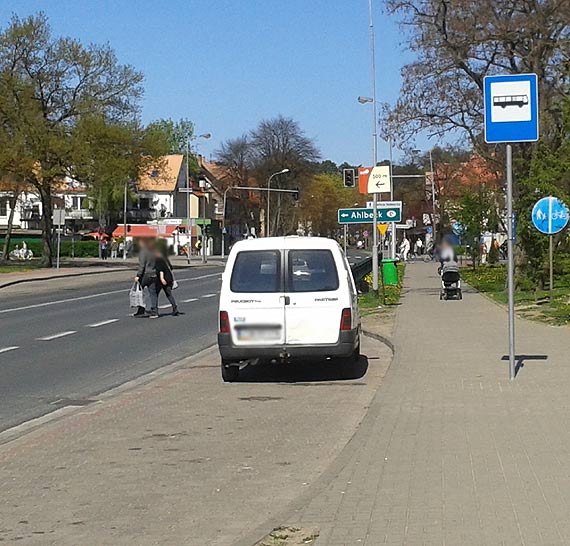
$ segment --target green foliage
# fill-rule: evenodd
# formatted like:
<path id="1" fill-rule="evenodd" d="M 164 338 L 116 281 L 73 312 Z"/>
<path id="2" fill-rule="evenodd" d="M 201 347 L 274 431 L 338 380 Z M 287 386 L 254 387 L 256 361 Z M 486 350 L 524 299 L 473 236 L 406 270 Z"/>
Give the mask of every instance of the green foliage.
<path id="1" fill-rule="evenodd" d="M 124 124 L 128 127 L 137 119 L 142 91 L 142 74 L 128 65 L 121 65 L 109 45 L 84 45 L 73 38 L 54 36 L 45 15 L 41 14 L 21 19 L 15 15 L 6 28 L 0 30 L 0 100 L 5 105 L 0 111 L 0 148 L 2 175 L 13 175 L 34 187 L 39 194 L 44 212 L 53 210 L 51 193 L 61 185 L 64 178 L 91 168 L 93 147 L 90 143 L 100 137 L 99 130 L 104 127 L 104 137 L 109 136 L 108 128 Z M 42 224 L 45 262 L 51 266 L 53 253 L 51 215 L 43 214 Z M 13 145 L 3 147 L 1 143 L 13 141 Z M 106 161 L 114 158 L 107 156 Z"/>
<path id="2" fill-rule="evenodd" d="M 61 257 L 72 257 L 73 255 L 77 258 L 98 257 L 99 253 L 98 245 L 98 241 L 77 241 L 73 242 L 69 240 L 65 240 L 61 242 Z M 43 247 L 42 241 L 37 239 L 25 239 L 26 243 L 29 250 L 33 252 L 34 258 L 38 258 L 42 257 Z M 11 240 L 10 247 L 10 253 L 18 244 L 21 249 L 23 239 Z M 0 239 L 0 245 L 4 242 Z"/>
<path id="3" fill-rule="evenodd" d="M 548 144 L 543 140 L 538 144 L 530 165 L 527 175 L 518 182 L 518 193 L 515 203 L 517 214 L 517 241 L 524 252 L 524 262 L 520 264 L 519 270 L 541 286 L 545 283 L 547 272 L 548 237 L 538 232 L 532 223 L 531 214 L 532 207 L 540 198 L 552 195 L 570 205 L 570 98 L 561 103 L 562 115 L 562 124 L 557 130 L 557 137 L 553 137 Z M 566 233 L 555 236 L 556 250 L 557 254 L 570 252 L 570 242 Z"/>
<path id="4" fill-rule="evenodd" d="M 188 145 L 190 157 L 189 168 L 190 175 L 195 175 L 199 173 L 200 169 L 197 157 L 192 150 L 192 141 L 196 140 L 194 123 L 188 119 L 183 118 L 177 121 L 170 119 L 162 119 L 150 123 L 147 129 L 150 133 L 166 140 L 166 154 L 181 154 L 186 155 Z"/>
<path id="5" fill-rule="evenodd" d="M 461 235 L 465 242 L 470 248 L 471 258 L 475 264 L 479 259 L 479 242 L 482 234 L 486 231 L 494 232 L 498 231 L 498 222 L 497 218 L 495 193 L 481 184 L 477 191 L 465 191 L 454 207 L 453 214 L 456 220 L 462 227 L 462 231 Z"/>

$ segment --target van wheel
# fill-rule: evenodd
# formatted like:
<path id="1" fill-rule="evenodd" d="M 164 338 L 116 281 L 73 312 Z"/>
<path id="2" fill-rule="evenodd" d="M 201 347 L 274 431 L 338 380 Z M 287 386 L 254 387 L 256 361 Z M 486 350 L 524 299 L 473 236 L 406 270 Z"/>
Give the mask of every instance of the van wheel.
<path id="1" fill-rule="evenodd" d="M 221 370 L 222 378 L 224 382 L 236 382 L 239 376 L 239 370 L 240 372 L 239 366 L 235 365 L 234 366 L 226 364 L 223 361 L 221 365 Z"/>

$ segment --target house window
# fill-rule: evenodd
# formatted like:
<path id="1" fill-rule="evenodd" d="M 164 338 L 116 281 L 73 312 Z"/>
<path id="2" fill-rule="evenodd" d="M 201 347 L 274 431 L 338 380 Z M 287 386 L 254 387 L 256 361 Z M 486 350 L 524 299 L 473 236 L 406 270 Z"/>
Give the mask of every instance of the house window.
<path id="1" fill-rule="evenodd" d="M 79 210 L 83 207 L 81 207 L 82 201 L 82 197 L 77 196 L 73 196 L 71 199 L 71 209 L 74 210 Z"/>
<path id="2" fill-rule="evenodd" d="M 8 206 L 9 200 L 6 198 L 0 198 L 0 217 L 3 217 L 8 216 Z"/>

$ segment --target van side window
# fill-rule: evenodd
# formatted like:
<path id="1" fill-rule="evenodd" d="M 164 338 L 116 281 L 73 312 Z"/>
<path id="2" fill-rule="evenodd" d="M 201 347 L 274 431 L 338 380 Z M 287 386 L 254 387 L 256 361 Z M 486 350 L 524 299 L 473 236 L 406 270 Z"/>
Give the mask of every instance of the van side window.
<path id="1" fill-rule="evenodd" d="M 288 256 L 289 263 L 288 282 L 288 291 L 293 292 L 310 292 L 333 291 L 339 289 L 339 283 L 338 274 L 334 258 L 330 250 L 290 250 Z"/>
<path id="2" fill-rule="evenodd" d="M 243 251 L 238 253 L 233 268 L 230 286 L 232 292 L 237 293 L 269 293 L 282 291 L 281 282 L 281 262 L 279 251 L 267 250 L 269 251 Z"/>

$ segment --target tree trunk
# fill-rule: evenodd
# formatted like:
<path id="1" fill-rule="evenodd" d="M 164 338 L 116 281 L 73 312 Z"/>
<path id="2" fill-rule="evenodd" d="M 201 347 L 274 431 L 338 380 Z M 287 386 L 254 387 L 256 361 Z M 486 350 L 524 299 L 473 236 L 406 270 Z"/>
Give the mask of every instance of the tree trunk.
<path id="1" fill-rule="evenodd" d="M 53 241 L 52 234 L 53 230 L 52 215 L 52 210 L 51 189 L 49 184 L 42 184 L 37 186 L 38 188 L 42 204 L 42 229 L 43 249 L 42 264 L 48 267 L 53 267 Z"/>
<path id="2" fill-rule="evenodd" d="M 2 257 L 2 261 L 9 261 L 9 251 L 14 218 L 15 214 L 15 210 L 19 196 L 19 192 L 14 192 L 13 197 L 9 200 L 10 208 L 10 213 L 9 215 L 7 229 L 4 241 Z"/>

